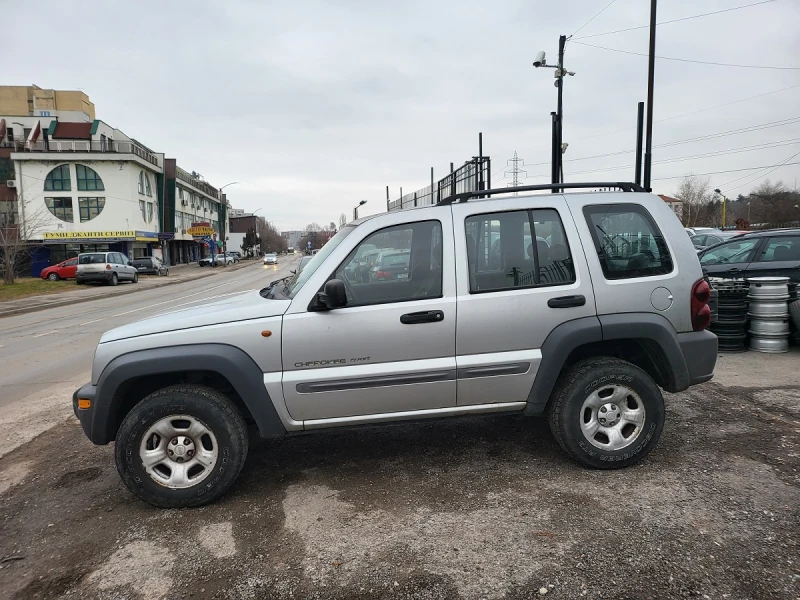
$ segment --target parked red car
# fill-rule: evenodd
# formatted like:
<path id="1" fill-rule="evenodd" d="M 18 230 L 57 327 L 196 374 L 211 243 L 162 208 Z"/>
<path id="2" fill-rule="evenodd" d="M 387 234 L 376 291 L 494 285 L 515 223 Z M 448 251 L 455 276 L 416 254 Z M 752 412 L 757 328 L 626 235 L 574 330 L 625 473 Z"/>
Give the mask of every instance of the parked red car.
<path id="1" fill-rule="evenodd" d="M 53 281 L 57 281 L 61 279 L 74 279 L 76 276 L 77 265 L 78 261 L 77 256 L 57 264 L 43 269 L 40 274 L 41 278 Z"/>

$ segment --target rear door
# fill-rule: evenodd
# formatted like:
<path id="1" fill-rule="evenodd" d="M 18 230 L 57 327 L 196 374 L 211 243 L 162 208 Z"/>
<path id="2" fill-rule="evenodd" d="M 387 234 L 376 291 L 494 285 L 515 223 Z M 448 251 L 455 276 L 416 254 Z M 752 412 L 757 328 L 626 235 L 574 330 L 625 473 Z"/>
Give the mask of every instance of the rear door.
<path id="1" fill-rule="evenodd" d="M 527 401 L 542 357 L 540 348 L 552 330 L 566 321 L 595 315 L 595 299 L 576 228 L 563 196 L 553 194 L 531 198 L 510 198 L 485 202 L 460 203 L 452 206 L 457 250 L 457 268 L 458 312 L 456 332 L 456 361 L 458 369 L 457 405 L 471 405 Z"/>
<path id="2" fill-rule="evenodd" d="M 760 247 L 754 259 L 747 267 L 747 276 L 788 276 L 792 281 L 800 283 L 800 234 L 785 234 L 771 237 Z"/>

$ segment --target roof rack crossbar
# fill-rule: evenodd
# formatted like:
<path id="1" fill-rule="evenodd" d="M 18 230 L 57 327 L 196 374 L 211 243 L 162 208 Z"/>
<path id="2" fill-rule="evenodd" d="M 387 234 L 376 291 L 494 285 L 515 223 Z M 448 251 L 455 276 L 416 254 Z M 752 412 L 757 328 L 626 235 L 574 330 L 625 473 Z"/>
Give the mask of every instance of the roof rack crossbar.
<path id="1" fill-rule="evenodd" d="M 616 188 L 624 192 L 646 192 L 644 188 L 637 184 L 630 182 L 582 182 L 579 183 L 541 184 L 483 190 L 455 194 L 439 201 L 438 204 L 450 204 L 458 202 L 465 202 L 472 198 L 490 196 L 493 194 L 504 194 L 517 192 L 550 190 L 551 191 L 563 191 L 569 189 L 606 188 Z"/>

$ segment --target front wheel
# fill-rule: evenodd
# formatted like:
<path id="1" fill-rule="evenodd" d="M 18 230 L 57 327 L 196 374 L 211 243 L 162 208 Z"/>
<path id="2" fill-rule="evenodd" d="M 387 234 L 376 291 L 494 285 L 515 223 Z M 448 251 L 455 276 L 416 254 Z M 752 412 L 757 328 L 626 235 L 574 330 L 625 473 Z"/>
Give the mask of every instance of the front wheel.
<path id="1" fill-rule="evenodd" d="M 585 466 L 602 469 L 622 468 L 632 465 L 644 458 L 657 444 L 663 429 L 665 414 L 663 397 L 659 388 L 650 376 L 640 368 L 624 360 L 606 357 L 580 361 L 562 375 L 551 398 L 548 417 L 551 430 L 557 441 L 570 456 Z"/>
<path id="2" fill-rule="evenodd" d="M 179 508 L 200 506 L 211 502 L 225 493 L 236 479 L 246 459 L 248 446 L 246 423 L 236 407 L 227 397 L 214 389 L 197 385 L 174 385 L 159 390 L 146 397 L 125 416 L 116 437 L 115 456 L 118 473 L 129 490 L 140 499 L 160 508 Z"/>
<path id="3" fill-rule="evenodd" d="M 60 278 L 58 274 L 54 272 L 49 274 L 48 273 L 47 279 L 51 281 L 58 281 Z"/>

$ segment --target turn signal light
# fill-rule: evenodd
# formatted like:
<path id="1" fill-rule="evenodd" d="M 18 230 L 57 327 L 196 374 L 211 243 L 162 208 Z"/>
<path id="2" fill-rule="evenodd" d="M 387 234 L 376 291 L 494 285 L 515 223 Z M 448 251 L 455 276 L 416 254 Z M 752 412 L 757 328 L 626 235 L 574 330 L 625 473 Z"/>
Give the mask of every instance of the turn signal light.
<path id="1" fill-rule="evenodd" d="M 78 399 L 78 408 L 81 409 L 87 409 L 91 408 L 91 400 L 89 399 Z"/>

